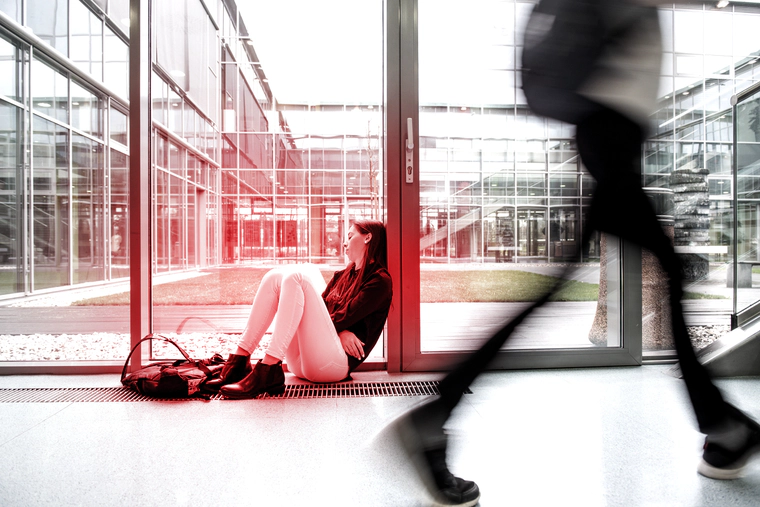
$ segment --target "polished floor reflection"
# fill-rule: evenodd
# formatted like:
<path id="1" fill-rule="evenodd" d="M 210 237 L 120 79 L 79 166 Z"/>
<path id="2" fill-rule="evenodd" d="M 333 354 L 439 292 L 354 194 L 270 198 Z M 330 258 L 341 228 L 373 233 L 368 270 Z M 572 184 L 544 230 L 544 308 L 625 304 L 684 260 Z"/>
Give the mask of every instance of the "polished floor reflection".
<path id="1" fill-rule="evenodd" d="M 415 396 L 337 399 L 104 403 L 0 403 L 0 505 L 198 505 L 246 505 L 427 506 L 410 467 L 382 429 L 386 423 L 423 398 Z M 476 382 L 451 421 L 451 467 L 457 473 L 477 481 L 482 489 L 481 506 L 645 506 L 751 506 L 760 498 L 760 466 L 753 465 L 743 480 L 720 482 L 701 477 L 695 472 L 703 439 L 696 429 L 681 382 L 668 374 L 668 365 L 620 368 L 499 372 L 485 373 Z M 116 386 L 117 376 L 12 376 L 0 377 L 0 388 Z M 760 417 L 759 377 L 718 380 L 730 399 L 754 416 Z M 438 375 L 391 375 L 381 372 L 357 373 L 357 381 L 432 379 Z"/>

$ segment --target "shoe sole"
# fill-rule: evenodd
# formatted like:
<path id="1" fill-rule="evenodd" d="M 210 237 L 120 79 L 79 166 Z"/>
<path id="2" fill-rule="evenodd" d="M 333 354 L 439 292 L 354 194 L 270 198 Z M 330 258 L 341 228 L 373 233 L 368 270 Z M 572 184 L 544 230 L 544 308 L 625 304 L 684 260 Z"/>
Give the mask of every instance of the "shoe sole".
<path id="1" fill-rule="evenodd" d="M 706 477 L 719 480 L 731 480 L 740 478 L 744 476 L 748 464 L 760 451 L 760 442 L 751 447 L 731 465 L 731 468 L 720 468 L 712 466 L 702 458 L 697 468 L 698 473 Z M 753 432 L 760 433 L 760 425 L 752 418 L 731 404 L 728 404 L 731 416 L 737 420 L 746 424 Z"/>
<path id="2" fill-rule="evenodd" d="M 285 390 L 285 385 L 273 388 L 254 394 L 240 393 L 232 393 L 228 394 L 220 391 L 223 397 L 230 399 L 253 399 L 257 398 L 265 393 L 273 396 L 283 394 Z"/>
<path id="3" fill-rule="evenodd" d="M 481 495 L 472 500 L 458 503 L 450 503 L 443 499 L 437 494 L 438 488 L 429 469 L 423 453 L 423 449 L 421 445 L 422 440 L 419 433 L 416 429 L 411 421 L 411 412 L 426 403 L 422 402 L 416 407 L 399 416 L 387 426 L 405 452 L 416 471 L 430 497 L 431 505 L 435 507 L 472 507 L 478 504 Z"/>
<path id="4" fill-rule="evenodd" d="M 760 444 L 750 448 L 738 459 L 731 465 L 731 468 L 720 468 L 712 466 L 702 458 L 697 468 L 698 473 L 709 478 L 719 480 L 732 480 L 740 478 L 744 476 L 747 467 L 750 462 L 760 450 Z"/>

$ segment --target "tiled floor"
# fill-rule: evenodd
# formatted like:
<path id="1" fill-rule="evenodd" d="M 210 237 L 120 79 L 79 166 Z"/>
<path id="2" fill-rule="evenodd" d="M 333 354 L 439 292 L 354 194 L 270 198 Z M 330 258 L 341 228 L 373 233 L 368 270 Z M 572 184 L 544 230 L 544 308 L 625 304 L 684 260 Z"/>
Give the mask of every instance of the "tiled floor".
<path id="1" fill-rule="evenodd" d="M 414 397 L 336 399 L 105 403 L 0 403 L 0 506 L 69 505 L 426 506 L 413 472 L 382 427 L 420 399 Z M 703 478 L 695 470 L 703 438 L 697 431 L 680 381 L 666 374 L 668 366 L 486 373 L 479 378 L 451 421 L 451 466 L 456 473 L 480 483 L 483 506 L 755 506 L 760 502 L 760 466 L 753 466 L 743 480 L 721 482 Z M 116 386 L 116 376 L 61 377 L 0 377 L 0 388 L 25 387 Z M 718 380 L 727 397 L 756 417 L 760 417 L 760 378 Z M 384 373 L 359 373 L 358 381 L 428 379 L 438 375 L 388 375 Z"/>

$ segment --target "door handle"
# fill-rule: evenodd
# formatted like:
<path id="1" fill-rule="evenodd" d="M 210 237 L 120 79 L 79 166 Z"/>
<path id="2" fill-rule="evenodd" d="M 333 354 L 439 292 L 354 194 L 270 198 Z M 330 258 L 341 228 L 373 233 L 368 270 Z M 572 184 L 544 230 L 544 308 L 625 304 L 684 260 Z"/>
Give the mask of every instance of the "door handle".
<path id="1" fill-rule="evenodd" d="M 413 138 L 413 123 L 412 118 L 407 118 L 407 128 L 406 153 L 405 171 L 406 175 L 406 183 L 410 184 L 414 182 L 413 151 L 414 147 Z"/>

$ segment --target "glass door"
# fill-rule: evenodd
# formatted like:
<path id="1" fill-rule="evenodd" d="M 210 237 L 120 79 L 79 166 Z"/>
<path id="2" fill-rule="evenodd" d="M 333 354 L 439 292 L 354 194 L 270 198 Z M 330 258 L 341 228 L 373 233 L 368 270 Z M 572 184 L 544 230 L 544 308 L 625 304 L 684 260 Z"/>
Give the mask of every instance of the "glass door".
<path id="1" fill-rule="evenodd" d="M 183 3 L 184 15 L 178 17 L 176 5 L 155 4 L 153 24 L 157 44 L 152 85 L 154 121 L 161 126 L 155 137 L 153 202 L 154 265 L 153 310 L 155 331 L 177 339 L 194 357 L 208 357 L 216 351 L 233 351 L 246 324 L 253 298 L 266 271 L 284 264 L 313 263 L 327 280 L 346 264 L 342 243 L 353 219 L 386 219 L 383 82 L 384 0 L 362 1 L 252 0 L 214 3 L 197 0 Z M 368 363 L 383 364 L 385 352 L 381 342 L 372 352 Z M 267 334 L 253 356 L 262 356 L 271 334 Z"/>
<path id="2" fill-rule="evenodd" d="M 532 319 L 515 333 L 493 365 L 499 367 L 575 366 L 597 364 L 637 364 L 640 360 L 640 333 L 632 325 L 627 343 L 622 343 L 623 327 L 640 320 L 641 308 L 635 308 L 636 297 L 627 298 L 626 321 L 622 319 L 621 279 L 623 271 L 631 271 L 632 287 L 641 276 L 640 254 L 612 237 L 581 246 L 582 228 L 593 187 L 575 152 L 572 128 L 533 115 L 527 108 L 518 83 L 522 28 L 533 4 L 499 0 L 476 0 L 465 3 L 452 0 L 400 0 L 400 99 L 401 161 L 407 169 L 401 184 L 401 270 L 404 276 L 401 312 L 402 329 L 401 370 L 443 370 L 480 346 L 491 334 L 541 295 L 541 288 L 571 267 L 570 282 L 559 298 L 536 311 Z M 626 248 L 626 267 L 619 259 Z"/>
<path id="3" fill-rule="evenodd" d="M 734 204 L 737 211 L 735 226 L 735 235 L 733 272 L 729 274 L 729 281 L 733 280 L 735 325 L 740 325 L 760 314 L 760 282 L 756 285 L 753 280 L 760 275 L 760 129 L 758 125 L 760 118 L 760 86 L 754 85 L 732 98 L 734 123 L 734 187 L 736 191 L 734 197 Z"/>
<path id="4" fill-rule="evenodd" d="M 518 225 L 517 229 L 518 233 L 517 237 L 519 257 L 523 260 L 530 260 L 539 262 L 547 260 L 547 247 L 546 210 L 538 209 L 520 209 L 517 215 Z"/>

